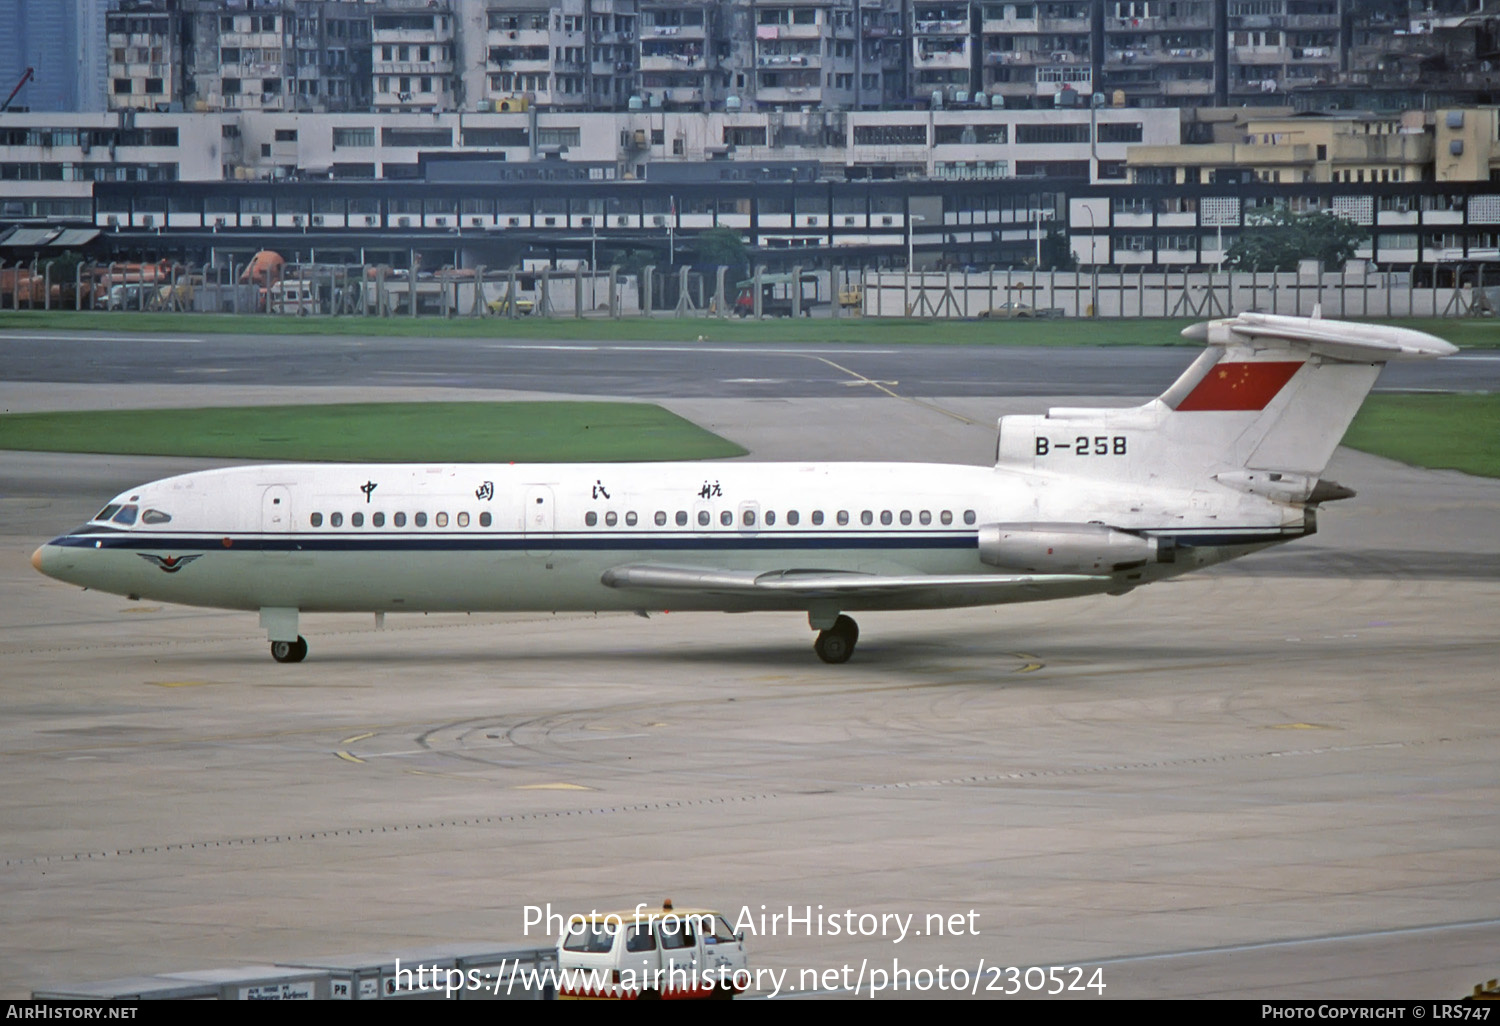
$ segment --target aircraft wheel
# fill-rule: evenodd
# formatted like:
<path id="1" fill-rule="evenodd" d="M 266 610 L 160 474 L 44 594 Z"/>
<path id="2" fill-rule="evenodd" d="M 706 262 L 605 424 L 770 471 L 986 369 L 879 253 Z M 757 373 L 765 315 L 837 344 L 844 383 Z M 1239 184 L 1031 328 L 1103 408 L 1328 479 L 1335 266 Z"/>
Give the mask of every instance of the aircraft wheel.
<path id="1" fill-rule="evenodd" d="M 830 664 L 841 664 L 848 661 L 852 654 L 858 639 L 858 627 L 853 619 L 841 614 L 831 628 L 820 632 L 815 642 L 815 651 L 821 660 Z"/>
<path id="2" fill-rule="evenodd" d="M 297 663 L 303 661 L 308 651 L 308 646 L 304 638 L 299 636 L 295 642 L 277 641 L 271 642 L 271 652 L 274 660 L 280 663 Z"/>

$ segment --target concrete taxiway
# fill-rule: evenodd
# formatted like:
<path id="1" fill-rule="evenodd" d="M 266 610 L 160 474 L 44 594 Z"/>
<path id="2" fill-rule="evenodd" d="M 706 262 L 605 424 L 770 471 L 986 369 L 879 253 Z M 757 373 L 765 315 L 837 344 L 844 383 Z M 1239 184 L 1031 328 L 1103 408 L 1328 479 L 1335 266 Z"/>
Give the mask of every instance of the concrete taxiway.
<path id="1" fill-rule="evenodd" d="M 307 616 L 308 661 L 274 665 L 253 616 L 129 602 L 40 578 L 26 562 L 34 545 L 78 522 L 118 488 L 203 462 L 11 453 L 0 454 L 0 834 L 0 997 L 21 997 L 47 983 L 455 943 L 546 944 L 524 928 L 526 905 L 573 912 L 661 900 L 717 906 L 758 933 L 763 912 L 813 917 L 749 938 L 752 966 L 790 970 L 781 982 L 839 989 L 877 969 L 962 970 L 981 997 L 1010 987 L 1006 966 L 1100 967 L 1107 997 L 1456 997 L 1500 971 L 1500 709 L 1495 668 L 1500 662 L 1500 482 L 1418 470 L 1340 449 L 1329 475 L 1361 493 L 1325 510 L 1319 536 L 1224 568 L 1114 598 L 933 613 L 861 615 L 861 648 L 845 667 L 817 663 L 805 622 L 791 615 L 391 617 L 379 632 L 367 616 Z M 1044 400 L 941 399 L 944 411 L 887 396 L 837 399 L 670 399 L 665 405 L 769 458 L 938 459 L 981 464 L 992 454 L 994 415 L 1038 409 Z M 182 402 L 180 388 L 12 383 L 0 387 L 8 409 Z M 337 399 L 345 393 L 248 385 L 196 390 L 192 403 Z M 847 913 L 916 915 L 903 939 L 889 920 L 869 934 L 829 936 L 826 923 Z"/>

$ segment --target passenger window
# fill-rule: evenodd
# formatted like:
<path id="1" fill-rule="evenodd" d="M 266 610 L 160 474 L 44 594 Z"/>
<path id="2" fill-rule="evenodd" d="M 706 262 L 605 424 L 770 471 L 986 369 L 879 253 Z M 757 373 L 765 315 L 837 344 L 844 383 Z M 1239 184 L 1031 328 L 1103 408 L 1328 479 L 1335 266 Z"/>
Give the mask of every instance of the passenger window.
<path id="1" fill-rule="evenodd" d="M 607 511 L 605 517 L 605 525 L 611 527 L 615 526 L 618 522 L 618 515 L 613 511 Z"/>
<path id="2" fill-rule="evenodd" d="M 767 511 L 764 516 L 764 522 L 766 526 L 774 526 L 776 519 L 776 515 L 774 511 Z"/>
<path id="3" fill-rule="evenodd" d="M 733 522 L 733 513 L 729 510 L 723 510 L 720 515 L 720 521 L 723 526 L 732 526 Z"/>
<path id="4" fill-rule="evenodd" d="M 816 510 L 812 512 L 811 519 L 812 524 L 816 526 L 821 526 L 824 522 L 824 516 L 822 510 Z"/>
<path id="5" fill-rule="evenodd" d="M 706 510 L 700 510 L 698 513 L 698 524 L 701 526 L 709 526 L 711 519 L 711 514 Z"/>
<path id="6" fill-rule="evenodd" d="M 162 511 L 154 509 L 146 509 L 141 516 L 141 522 L 150 525 L 169 523 L 172 519 L 170 515 Z"/>
<path id="7" fill-rule="evenodd" d="M 929 525 L 931 522 L 931 515 L 930 511 L 922 510 L 919 515 L 919 520 L 922 525 Z"/>
<path id="8" fill-rule="evenodd" d="M 323 515 L 319 512 L 315 512 L 310 515 L 310 525 L 315 528 L 321 527 L 323 522 Z"/>
<path id="9" fill-rule="evenodd" d="M 848 526 L 850 519 L 848 511 L 839 510 L 836 517 L 838 525 L 843 526 Z"/>
<path id="10" fill-rule="evenodd" d="M 966 510 L 963 515 L 964 523 L 967 525 L 972 525 L 976 523 L 977 517 L 975 511 L 971 510 Z"/>
<path id="11" fill-rule="evenodd" d="M 682 510 L 676 512 L 675 521 L 678 526 L 686 526 L 688 523 L 688 515 L 686 511 L 680 511 Z"/>
<path id="12" fill-rule="evenodd" d="M 748 527 L 753 527 L 756 523 L 756 514 L 754 510 L 746 509 L 742 515 L 742 525 Z"/>
<path id="13" fill-rule="evenodd" d="M 943 510 L 941 513 L 941 523 L 944 525 L 950 525 L 953 521 L 952 513 L 948 510 Z"/>
<path id="14" fill-rule="evenodd" d="M 449 518 L 447 512 L 439 512 L 435 517 L 435 527 L 444 528 L 448 526 Z"/>
<path id="15" fill-rule="evenodd" d="M 427 523 L 427 516 L 425 512 L 416 512 L 413 521 L 415 526 L 419 528 L 425 527 Z"/>
<path id="16" fill-rule="evenodd" d="M 911 525 L 912 521 L 912 515 L 910 511 L 904 510 L 900 514 L 900 521 L 903 526 Z"/>
<path id="17" fill-rule="evenodd" d="M 491 526 L 492 522 L 492 516 L 490 512 L 486 511 L 480 514 L 479 522 L 481 527 L 487 528 Z"/>
<path id="18" fill-rule="evenodd" d="M 797 526 L 799 522 L 799 513 L 795 510 L 787 511 L 786 518 L 787 526 Z"/>
<path id="19" fill-rule="evenodd" d="M 625 522 L 626 526 L 636 526 L 638 519 L 637 514 L 633 511 L 628 511 L 625 516 Z"/>
<path id="20" fill-rule="evenodd" d="M 589 527 L 593 527 L 597 525 L 598 521 L 598 517 L 597 513 L 593 511 L 588 511 L 585 516 L 585 525 Z"/>
<path id="21" fill-rule="evenodd" d="M 873 524 L 873 515 L 872 511 L 866 510 L 862 512 L 860 517 L 862 525 L 869 526 Z"/>
<path id="22" fill-rule="evenodd" d="M 371 520 L 372 526 L 376 528 L 382 528 L 385 523 L 385 516 L 383 512 L 377 512 L 372 515 Z"/>
<path id="23" fill-rule="evenodd" d="M 891 511 L 887 510 L 881 512 L 880 517 L 881 524 L 885 526 L 890 526 L 893 522 L 893 517 Z"/>
<path id="24" fill-rule="evenodd" d="M 394 527 L 399 528 L 404 527 L 407 521 L 407 515 L 403 512 L 396 512 L 393 517 L 393 523 Z"/>
<path id="25" fill-rule="evenodd" d="M 654 518 L 655 526 L 665 526 L 667 523 L 667 514 L 663 511 L 657 511 Z"/>
<path id="26" fill-rule="evenodd" d="M 138 509 L 137 505 L 124 505 L 112 518 L 113 522 L 127 526 L 132 525 L 136 522 Z"/>
<path id="27" fill-rule="evenodd" d="M 350 521 L 352 527 L 359 528 L 363 526 L 364 520 L 364 516 L 361 512 L 356 512 L 351 514 Z"/>
<path id="28" fill-rule="evenodd" d="M 470 523 L 470 515 L 466 512 L 460 512 L 457 516 L 457 525 L 461 528 L 467 528 Z"/>
<path id="29" fill-rule="evenodd" d="M 342 526 L 343 516 L 341 512 L 334 512 L 329 515 L 329 525 L 336 528 Z"/>

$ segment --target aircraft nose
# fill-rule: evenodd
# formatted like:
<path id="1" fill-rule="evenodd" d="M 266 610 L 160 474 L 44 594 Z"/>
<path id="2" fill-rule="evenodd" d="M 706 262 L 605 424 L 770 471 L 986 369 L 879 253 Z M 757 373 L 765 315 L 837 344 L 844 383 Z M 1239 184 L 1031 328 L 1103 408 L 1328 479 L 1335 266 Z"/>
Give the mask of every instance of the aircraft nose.
<path id="1" fill-rule="evenodd" d="M 43 556 L 45 545 L 37 548 L 31 556 L 31 565 L 39 572 L 45 572 L 43 569 Z"/>

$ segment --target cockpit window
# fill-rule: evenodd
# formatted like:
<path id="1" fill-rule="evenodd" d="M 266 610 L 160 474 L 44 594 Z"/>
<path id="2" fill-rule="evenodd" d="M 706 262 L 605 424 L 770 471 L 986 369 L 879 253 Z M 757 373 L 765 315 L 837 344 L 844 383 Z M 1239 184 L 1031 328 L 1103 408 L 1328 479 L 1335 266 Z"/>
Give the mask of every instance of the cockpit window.
<path id="1" fill-rule="evenodd" d="M 172 518 L 170 515 L 162 511 L 154 509 L 147 509 L 141 515 L 141 522 L 148 525 L 163 524 L 170 522 Z"/>
<path id="2" fill-rule="evenodd" d="M 131 504 L 122 507 L 112 518 L 113 522 L 123 525 L 132 525 L 137 521 L 138 506 Z"/>
<path id="3" fill-rule="evenodd" d="M 120 504 L 108 504 L 93 519 L 96 521 L 108 521 L 121 509 Z"/>

